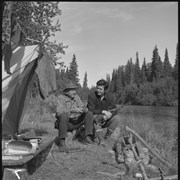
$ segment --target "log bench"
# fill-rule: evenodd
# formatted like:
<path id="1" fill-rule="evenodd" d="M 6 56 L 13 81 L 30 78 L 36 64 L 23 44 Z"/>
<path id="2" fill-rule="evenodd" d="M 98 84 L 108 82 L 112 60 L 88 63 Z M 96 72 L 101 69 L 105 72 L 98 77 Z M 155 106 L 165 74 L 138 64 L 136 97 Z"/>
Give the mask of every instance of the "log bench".
<path id="1" fill-rule="evenodd" d="M 22 156 L 20 159 L 12 159 L 14 160 L 8 159 L 2 159 L 2 180 L 19 180 L 19 179 L 23 180 L 27 179 L 27 176 L 33 174 L 35 171 L 42 163 L 46 158 L 53 143 L 55 138 L 53 137 L 42 137 L 42 139 L 37 150 L 32 154 Z M 41 158 L 41 162 L 37 162 L 40 160 Z M 15 158 L 17 157 L 15 156 L 14 156 Z"/>

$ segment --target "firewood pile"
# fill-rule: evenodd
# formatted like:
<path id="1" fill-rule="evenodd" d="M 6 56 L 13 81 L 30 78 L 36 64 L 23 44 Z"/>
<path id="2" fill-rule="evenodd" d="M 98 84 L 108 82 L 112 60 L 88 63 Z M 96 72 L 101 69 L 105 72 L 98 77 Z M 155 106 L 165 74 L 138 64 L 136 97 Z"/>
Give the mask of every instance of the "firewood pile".
<path id="1" fill-rule="evenodd" d="M 126 173 L 124 174 L 131 176 L 136 179 L 141 180 L 164 180 L 170 179 L 168 180 L 174 179 L 178 179 L 178 176 L 176 175 L 167 176 L 161 168 L 152 163 L 153 158 L 154 158 L 158 159 L 162 164 L 168 168 L 172 168 L 173 170 L 173 166 L 165 160 L 158 154 L 133 130 L 128 127 L 126 127 L 126 131 L 130 134 L 129 135 L 121 137 L 115 141 L 113 149 L 115 153 L 115 158 L 117 163 L 119 164 L 123 164 L 126 168 Z M 120 179 L 123 179 L 122 175 Z"/>

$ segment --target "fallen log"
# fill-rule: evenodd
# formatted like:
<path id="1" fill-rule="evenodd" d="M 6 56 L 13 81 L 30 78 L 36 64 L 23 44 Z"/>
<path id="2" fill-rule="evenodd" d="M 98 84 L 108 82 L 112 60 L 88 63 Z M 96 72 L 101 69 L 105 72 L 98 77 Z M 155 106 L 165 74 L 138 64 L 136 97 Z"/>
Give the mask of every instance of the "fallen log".
<path id="1" fill-rule="evenodd" d="M 165 176 L 164 175 L 163 180 L 167 180 L 178 179 L 178 175 L 172 175 L 170 176 Z M 163 178 L 161 177 L 156 177 L 148 179 L 149 180 L 161 180 Z"/>
<path id="2" fill-rule="evenodd" d="M 141 143 L 151 152 L 154 156 L 162 162 L 165 166 L 169 168 L 173 168 L 174 170 L 174 168 L 170 163 L 166 161 L 156 152 L 140 137 L 141 136 L 137 134 L 139 133 L 137 133 L 133 130 L 127 126 L 126 127 L 126 131 L 128 131 L 138 138 Z"/>
<path id="3" fill-rule="evenodd" d="M 113 174 L 105 172 L 97 171 L 97 173 L 104 175 L 110 176 L 116 178 L 121 177 L 126 174 L 124 172 L 120 172 Z"/>

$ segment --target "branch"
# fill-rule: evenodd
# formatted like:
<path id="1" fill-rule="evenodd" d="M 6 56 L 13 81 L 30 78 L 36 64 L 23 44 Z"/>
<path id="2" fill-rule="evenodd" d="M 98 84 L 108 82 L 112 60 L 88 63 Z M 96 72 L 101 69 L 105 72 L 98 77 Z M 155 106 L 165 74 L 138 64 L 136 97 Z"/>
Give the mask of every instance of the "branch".
<path id="1" fill-rule="evenodd" d="M 104 175 L 110 176 L 116 178 L 120 177 L 121 176 L 125 175 L 125 173 L 124 172 L 120 172 L 113 174 L 109 174 L 111 173 L 97 171 L 97 173 Z"/>
<path id="2" fill-rule="evenodd" d="M 48 45 L 48 44 L 40 41 L 29 38 L 26 38 L 26 40 L 28 40 L 36 42 L 42 44 Z"/>
<path id="3" fill-rule="evenodd" d="M 129 142 L 135 157 L 136 161 L 139 161 L 140 159 L 138 155 L 132 142 L 132 134 L 130 134 Z M 143 165 L 141 161 L 139 162 L 139 166 L 142 172 L 144 180 L 148 180 L 148 178 L 145 170 Z"/>

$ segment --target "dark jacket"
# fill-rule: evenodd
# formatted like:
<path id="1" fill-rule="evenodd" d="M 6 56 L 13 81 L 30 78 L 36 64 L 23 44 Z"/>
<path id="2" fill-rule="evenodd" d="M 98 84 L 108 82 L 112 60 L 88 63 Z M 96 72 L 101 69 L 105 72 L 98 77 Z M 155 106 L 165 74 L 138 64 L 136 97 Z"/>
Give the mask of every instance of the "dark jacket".
<path id="1" fill-rule="evenodd" d="M 87 108 L 95 115 L 99 114 L 103 114 L 102 113 L 103 110 L 107 110 L 111 108 L 115 108 L 116 106 L 114 97 L 110 94 L 106 93 L 103 100 L 100 99 L 100 96 L 97 95 L 96 92 L 94 92 L 88 96 Z M 115 112 L 111 113 L 114 115 L 117 113 Z"/>

